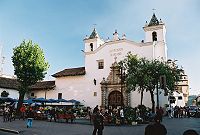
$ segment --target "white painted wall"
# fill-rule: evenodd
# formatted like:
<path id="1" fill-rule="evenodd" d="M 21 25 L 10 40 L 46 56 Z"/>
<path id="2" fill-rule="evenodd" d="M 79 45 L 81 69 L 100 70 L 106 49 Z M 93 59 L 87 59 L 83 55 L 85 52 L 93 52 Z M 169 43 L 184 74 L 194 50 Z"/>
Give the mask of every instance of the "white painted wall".
<path id="1" fill-rule="evenodd" d="M 175 103 L 172 104 L 172 106 L 179 106 L 184 107 L 185 105 L 184 96 L 183 98 L 183 93 L 180 93 L 174 92 L 173 95 L 176 99 Z M 182 97 L 182 100 L 178 100 L 179 95 L 180 96 Z"/>
<path id="2" fill-rule="evenodd" d="M 13 99 L 18 99 L 19 97 L 19 92 L 18 91 L 14 89 L 10 89 L 0 88 L 0 92 L 1 94 L 4 90 L 5 91 L 9 93 L 8 97 L 15 98 Z"/>
<path id="3" fill-rule="evenodd" d="M 135 107 L 139 105 L 140 105 L 141 98 L 141 94 L 139 93 L 137 92 L 139 91 L 134 91 L 132 92 L 131 93 L 131 107 Z M 151 108 L 152 107 L 151 102 L 151 98 L 149 92 L 144 92 L 143 99 L 143 105 L 144 105 Z"/>

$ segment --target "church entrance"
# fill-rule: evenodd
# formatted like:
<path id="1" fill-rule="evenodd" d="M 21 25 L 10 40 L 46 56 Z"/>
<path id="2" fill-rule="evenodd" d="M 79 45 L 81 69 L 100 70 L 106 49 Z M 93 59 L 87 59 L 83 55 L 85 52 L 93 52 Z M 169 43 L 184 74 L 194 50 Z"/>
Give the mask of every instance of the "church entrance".
<path id="1" fill-rule="evenodd" d="M 122 82 L 120 75 L 120 69 L 118 63 L 115 61 L 110 68 L 111 68 L 111 70 L 107 78 L 103 78 L 103 79 L 100 84 L 101 84 L 101 106 L 103 107 L 116 108 L 122 106 L 130 106 L 130 94 L 126 92 L 126 89 L 124 81 Z"/>
<path id="2" fill-rule="evenodd" d="M 108 106 L 117 107 L 117 106 L 121 106 L 122 105 L 122 101 L 123 101 L 121 92 L 117 91 L 113 91 L 109 94 L 108 99 Z"/>

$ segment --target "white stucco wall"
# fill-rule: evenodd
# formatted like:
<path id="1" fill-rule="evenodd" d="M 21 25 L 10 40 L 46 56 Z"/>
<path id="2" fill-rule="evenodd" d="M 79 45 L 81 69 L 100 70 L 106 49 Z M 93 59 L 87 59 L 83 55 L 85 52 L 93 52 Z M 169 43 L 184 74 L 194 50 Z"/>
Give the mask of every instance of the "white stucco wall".
<path id="1" fill-rule="evenodd" d="M 183 98 L 183 93 L 180 93 L 174 92 L 173 95 L 176 99 L 175 103 L 172 104 L 172 106 L 179 106 L 184 107 L 185 105 L 184 96 Z M 179 100 L 178 97 L 182 97 L 182 100 Z"/>
<path id="2" fill-rule="evenodd" d="M 4 90 L 5 91 L 9 93 L 8 97 L 15 98 L 13 99 L 18 99 L 19 97 L 19 92 L 18 91 L 14 89 L 10 89 L 0 88 L 0 92 L 1 94 Z"/>
<path id="3" fill-rule="evenodd" d="M 141 99 L 141 94 L 137 92 L 139 91 L 134 91 L 132 92 L 131 93 L 131 107 L 135 107 L 139 105 L 140 105 Z M 148 106 L 146 107 L 151 107 L 151 98 L 149 92 L 144 92 L 143 99 L 143 105 Z"/>

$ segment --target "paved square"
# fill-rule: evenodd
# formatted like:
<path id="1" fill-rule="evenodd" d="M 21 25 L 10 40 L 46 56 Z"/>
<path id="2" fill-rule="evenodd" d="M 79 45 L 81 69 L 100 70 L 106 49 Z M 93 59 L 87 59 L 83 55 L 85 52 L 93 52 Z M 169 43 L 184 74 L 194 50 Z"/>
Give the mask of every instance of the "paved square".
<path id="1" fill-rule="evenodd" d="M 20 135 L 92 135 L 93 125 L 77 124 L 59 123 L 43 121 L 34 120 L 33 123 L 33 127 L 31 128 L 26 128 L 26 122 L 22 120 L 18 120 L 11 122 L 2 122 L 2 118 L 1 121 L 0 127 L 8 128 L 13 129 L 20 131 Z M 164 118 L 164 120 L 163 124 L 166 126 L 168 133 L 167 135 L 182 135 L 183 132 L 188 129 L 193 129 L 197 131 L 200 135 L 200 121 L 198 118 L 194 118 L 172 119 Z M 104 135 L 144 135 L 144 130 L 146 126 L 147 125 L 140 125 L 136 126 L 105 126 L 104 133 Z M 1 135 L 11 135 L 11 133 L 6 133 L 0 132 Z"/>

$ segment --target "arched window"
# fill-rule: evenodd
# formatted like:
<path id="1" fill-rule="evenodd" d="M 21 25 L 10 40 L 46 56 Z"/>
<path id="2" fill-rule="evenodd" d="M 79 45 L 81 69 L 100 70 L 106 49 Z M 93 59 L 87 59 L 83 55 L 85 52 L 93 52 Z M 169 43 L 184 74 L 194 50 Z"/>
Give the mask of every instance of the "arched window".
<path id="1" fill-rule="evenodd" d="M 154 31 L 152 34 L 152 39 L 153 41 L 157 41 L 157 33 Z"/>
<path id="2" fill-rule="evenodd" d="M 90 43 L 90 50 L 93 51 L 93 43 Z"/>

